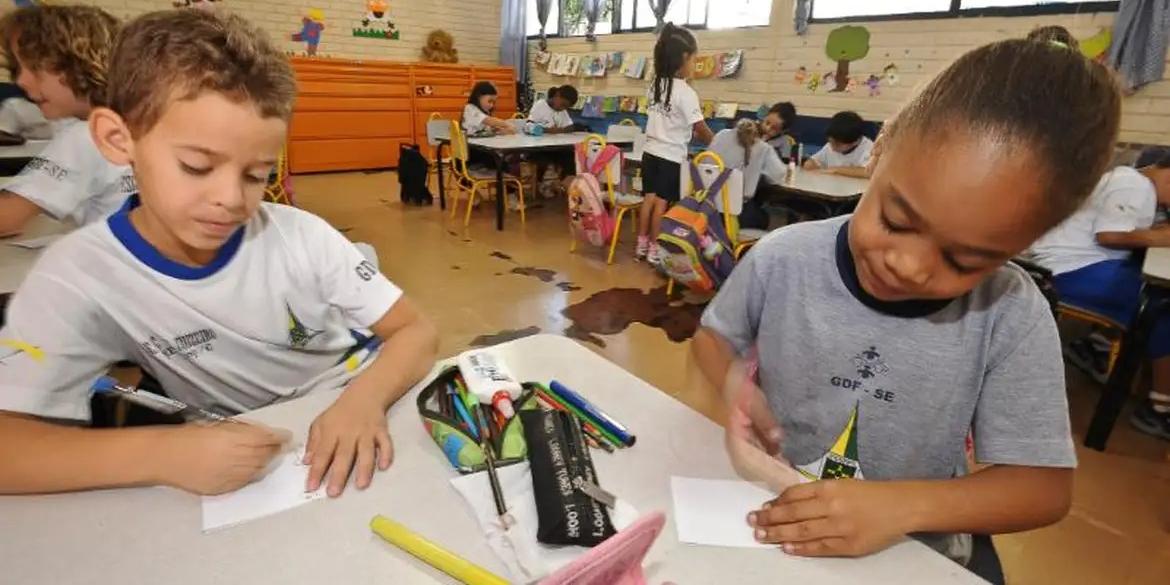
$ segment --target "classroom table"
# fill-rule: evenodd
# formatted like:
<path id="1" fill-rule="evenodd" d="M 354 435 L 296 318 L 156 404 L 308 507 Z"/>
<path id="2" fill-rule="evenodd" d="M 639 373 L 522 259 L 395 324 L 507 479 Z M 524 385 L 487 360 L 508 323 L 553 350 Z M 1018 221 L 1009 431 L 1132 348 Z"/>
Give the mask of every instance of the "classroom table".
<path id="1" fill-rule="evenodd" d="M 133 584 L 272 583 L 318 585 L 323 583 L 412 585 L 454 582 L 373 535 L 366 525 L 378 513 L 398 521 L 449 550 L 501 575 L 505 570 L 488 547 L 471 512 L 447 481 L 456 475 L 420 423 L 415 406 L 417 387 L 390 410 L 389 423 L 396 450 L 392 469 L 378 474 L 367 491 L 349 490 L 338 499 L 314 501 L 285 512 L 212 533 L 201 534 L 200 498 L 174 489 L 160 487 L 93 491 L 61 495 L 0 497 L 0 563 L 6 583 L 106 583 Z M 574 341 L 560 336 L 538 335 L 497 346 L 496 350 L 520 379 L 546 382 L 554 378 L 576 389 L 638 434 L 636 446 L 611 455 L 593 452 L 601 484 L 645 513 L 661 509 L 671 515 L 670 476 L 733 478 L 734 473 L 724 452 L 721 427 Z M 673 522 L 669 520 L 646 562 L 648 583 L 671 581 L 680 585 L 780 583 L 982 583 L 978 577 L 918 542 L 909 540 L 862 559 L 805 559 L 790 557 L 775 549 L 726 549 L 679 544 Z M 302 441 L 311 420 L 331 403 L 337 393 L 322 392 L 253 412 L 248 417 L 289 429 Z"/>
<path id="2" fill-rule="evenodd" d="M 844 176 L 826 172 L 797 169 L 795 173 L 780 185 L 768 184 L 768 189 L 779 193 L 781 197 L 795 197 L 812 204 L 822 211 L 824 217 L 830 217 L 850 212 L 870 184 L 868 179 Z"/>
<path id="3" fill-rule="evenodd" d="M 496 196 L 497 229 L 503 231 L 505 206 L 504 199 L 504 177 L 505 157 L 510 154 L 571 149 L 584 140 L 591 133 L 581 132 L 550 134 L 535 136 L 522 133 L 467 139 L 469 149 L 488 153 L 493 158 L 496 168 Z M 439 139 L 436 155 L 438 170 L 438 186 L 440 197 L 440 208 L 445 210 L 445 195 L 443 183 L 443 173 L 442 150 L 444 145 L 449 144 L 449 139 Z M 629 141 L 612 141 L 614 145 L 633 144 Z"/>
<path id="4" fill-rule="evenodd" d="M 10 294 L 16 290 L 43 251 L 43 249 L 27 249 L 12 245 L 11 243 L 64 233 L 74 228 L 73 224 L 69 222 L 58 222 L 39 213 L 28 225 L 20 235 L 9 238 L 0 239 L 0 295 Z"/>
<path id="5" fill-rule="evenodd" d="M 1095 408 L 1084 442 L 1085 447 L 1103 451 L 1122 408 L 1128 398 L 1141 362 L 1144 358 L 1149 337 L 1155 323 L 1166 314 L 1170 304 L 1170 248 L 1149 248 L 1142 267 L 1144 283 L 1138 311 L 1124 333 L 1121 350 Z"/>
<path id="6" fill-rule="evenodd" d="M 48 144 L 49 140 L 30 140 L 21 145 L 0 147 L 0 177 L 12 176 L 17 174 L 31 159 L 39 154 Z"/>

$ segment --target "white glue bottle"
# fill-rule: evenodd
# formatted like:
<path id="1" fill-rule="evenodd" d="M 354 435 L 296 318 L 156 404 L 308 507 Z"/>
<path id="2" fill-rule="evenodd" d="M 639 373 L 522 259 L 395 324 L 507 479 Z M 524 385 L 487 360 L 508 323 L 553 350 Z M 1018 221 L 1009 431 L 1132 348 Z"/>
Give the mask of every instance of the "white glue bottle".
<path id="1" fill-rule="evenodd" d="M 506 365 L 497 355 L 488 350 L 471 350 L 458 356 L 457 364 L 468 389 L 481 404 L 489 405 L 509 420 L 515 414 L 512 402 L 519 398 L 523 390 L 521 383 L 515 379 Z"/>

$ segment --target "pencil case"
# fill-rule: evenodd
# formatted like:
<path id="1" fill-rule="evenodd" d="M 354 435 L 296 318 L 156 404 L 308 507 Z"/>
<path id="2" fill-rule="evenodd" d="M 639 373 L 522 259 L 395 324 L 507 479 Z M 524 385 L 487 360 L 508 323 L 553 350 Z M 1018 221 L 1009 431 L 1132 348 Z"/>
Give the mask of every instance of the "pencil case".
<path id="1" fill-rule="evenodd" d="M 523 421 L 525 436 L 530 449 L 529 456 L 538 520 L 537 541 L 545 544 L 593 547 L 613 536 L 616 532 L 606 507 L 583 490 L 583 481 L 599 487 L 598 478 L 579 422 L 574 416 L 559 410 L 529 409 L 518 414 Z"/>
<path id="2" fill-rule="evenodd" d="M 417 399 L 417 407 L 424 426 L 454 468 L 461 473 L 466 474 L 482 471 L 487 468 L 485 455 L 478 440 L 465 429 L 457 417 L 444 413 L 440 405 L 441 398 L 450 403 L 446 396 L 448 387 L 454 383 L 459 374 L 458 367 L 451 367 L 442 371 L 437 378 L 421 391 Z M 497 467 L 524 462 L 527 458 L 527 448 L 521 419 L 517 414 L 505 423 L 503 432 L 490 440 Z M 536 396 L 537 385 L 524 382 L 522 395 L 513 403 L 517 413 L 538 407 Z"/>

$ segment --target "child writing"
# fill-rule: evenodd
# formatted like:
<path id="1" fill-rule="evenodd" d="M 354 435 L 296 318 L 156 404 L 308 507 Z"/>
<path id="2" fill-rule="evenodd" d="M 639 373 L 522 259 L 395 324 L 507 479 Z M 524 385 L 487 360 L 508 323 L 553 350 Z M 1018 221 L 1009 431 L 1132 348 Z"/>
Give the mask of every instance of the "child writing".
<path id="1" fill-rule="evenodd" d="M 1170 205 L 1170 151 L 1154 152 L 1153 160 L 1139 168 L 1119 167 L 1104 175 L 1088 200 L 1077 212 L 1038 241 L 1031 249 L 1033 260 L 1055 273 L 1054 283 L 1062 302 L 1093 311 L 1127 325 L 1138 311 L 1142 284 L 1141 265 L 1132 255 L 1133 250 L 1170 246 L 1170 229 L 1154 225 L 1157 207 Z M 1152 361 L 1153 388 L 1148 400 L 1134 412 L 1131 421 L 1138 430 L 1170 440 L 1170 321 L 1163 319 L 1157 323 L 1149 339 L 1147 350 Z"/>
<path id="2" fill-rule="evenodd" d="M 866 168 L 872 153 L 874 142 L 864 134 L 864 120 L 856 112 L 844 111 L 834 115 L 830 121 L 826 134 L 829 143 L 803 163 L 803 168 L 811 170 L 823 169 L 834 173 L 850 176 L 867 177 Z"/>
<path id="3" fill-rule="evenodd" d="M 756 195 L 761 180 L 777 185 L 782 184 L 787 174 L 787 169 L 775 150 L 762 140 L 760 124 L 752 120 L 744 120 L 738 122 L 734 129 L 726 129 L 716 133 L 711 142 L 709 149 L 719 155 L 727 169 L 739 169 L 743 174 L 744 180 L 743 207 L 739 219 L 739 228 L 767 230 L 769 226 L 769 217 Z"/>
<path id="4" fill-rule="evenodd" d="M 880 550 L 910 534 L 991 580 L 1003 580 L 987 535 L 1026 530 L 1057 522 L 1069 511 L 1075 454 L 1071 438 L 1058 333 L 1045 300 L 1026 274 L 1007 262 L 1075 210 L 1091 191 L 1109 161 L 1119 127 L 1121 98 L 1109 71 L 1076 53 L 1041 43 L 1011 40 L 984 46 L 961 57 L 938 76 L 886 127 L 884 152 L 854 215 L 788 226 L 768 235 L 743 259 L 705 313 L 692 348 L 705 377 L 734 399 L 732 417 L 728 440 L 751 442 L 792 463 L 811 482 L 790 487 L 747 518 L 759 541 L 801 556 L 860 556 Z M 746 381 L 723 385 L 731 362 L 758 354 L 758 387 Z M 989 467 L 967 474 L 964 442 L 973 432 L 976 461 Z"/>
<path id="5" fill-rule="evenodd" d="M 512 134 L 516 132 L 514 126 L 507 121 L 492 116 L 498 97 L 498 91 L 492 83 L 487 81 L 480 81 L 474 85 L 462 115 L 462 126 L 465 133 L 469 136 L 494 133 L 507 134 Z"/>
<path id="6" fill-rule="evenodd" d="M 569 133 L 574 131 L 574 123 L 567 110 L 576 103 L 578 96 L 576 88 L 570 85 L 550 88 L 547 99 L 537 101 L 532 106 L 528 117 L 528 121 L 542 127 L 547 134 Z"/>
<path id="7" fill-rule="evenodd" d="M 16 235 L 40 212 L 59 220 L 69 219 L 80 225 L 99 220 L 117 208 L 135 189 L 133 175 L 127 167 L 110 164 L 99 153 L 84 122 L 93 108 L 103 104 L 107 78 L 106 65 L 118 26 L 117 19 L 100 9 L 86 6 L 46 6 L 39 5 L 19 9 L 6 15 L 0 22 L 0 46 L 13 78 L 48 119 L 63 121 L 57 128 L 54 138 L 19 174 L 0 187 L 0 237 Z"/>
<path id="8" fill-rule="evenodd" d="M 701 144 L 708 144 L 713 136 L 703 117 L 700 99 L 686 81 L 691 75 L 698 48 L 694 36 L 684 28 L 667 23 L 661 31 L 654 49 L 655 76 L 649 92 L 648 120 L 646 130 L 647 137 L 642 162 L 642 178 L 645 197 L 639 219 L 639 233 L 636 245 L 636 258 L 658 261 L 657 246 L 650 241 L 658 233 L 661 218 L 670 204 L 678 201 L 680 196 L 681 166 L 688 161 L 688 147 L 693 135 Z"/>
<path id="9" fill-rule="evenodd" d="M 797 138 L 793 132 L 793 127 L 796 122 L 797 114 L 795 106 L 790 102 L 778 102 L 771 107 L 762 122 L 764 133 L 764 139 L 775 151 L 784 163 L 788 163 L 797 153 Z"/>
<path id="10" fill-rule="evenodd" d="M 358 489 L 368 486 L 375 469 L 387 469 L 393 453 L 385 411 L 431 368 L 436 348 L 436 332 L 410 301 L 345 238 L 319 218 L 292 207 L 261 202 L 267 179 L 284 145 L 295 92 L 294 75 L 285 55 L 257 28 L 238 17 L 202 11 L 166 11 L 143 15 L 126 26 L 111 56 L 109 108 L 95 108 L 88 123 L 101 152 L 116 164 L 133 166 L 141 191 L 108 219 L 73 232 L 45 252 L 13 298 L 0 341 L 0 493 L 46 493 L 119 486 L 163 484 L 202 494 L 226 493 L 252 481 L 279 451 L 286 437 L 258 425 L 230 423 L 93 430 L 76 425 L 90 418 L 88 394 L 92 383 L 118 360 L 132 360 L 158 379 L 171 398 L 227 416 L 317 391 L 344 389 L 309 428 L 305 455 L 309 491 L 326 484 L 330 496 L 340 495 L 352 471 Z"/>

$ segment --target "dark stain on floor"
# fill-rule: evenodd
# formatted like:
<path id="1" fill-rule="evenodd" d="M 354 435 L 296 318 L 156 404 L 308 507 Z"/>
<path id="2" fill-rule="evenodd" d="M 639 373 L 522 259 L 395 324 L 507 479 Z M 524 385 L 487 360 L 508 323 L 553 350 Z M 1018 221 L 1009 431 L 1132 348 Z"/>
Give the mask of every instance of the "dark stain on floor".
<path id="1" fill-rule="evenodd" d="M 460 235 L 456 232 L 451 230 L 447 230 L 447 233 L 452 236 L 458 237 Z"/>
<path id="2" fill-rule="evenodd" d="M 452 265 L 451 268 L 453 270 L 461 270 L 461 266 L 457 265 Z"/>
<path id="3" fill-rule="evenodd" d="M 548 283 L 553 281 L 556 277 L 556 271 L 549 269 L 530 267 L 518 267 L 511 270 L 510 273 L 524 276 L 528 276 L 536 278 L 543 282 Z"/>
<path id="4" fill-rule="evenodd" d="M 344 233 L 342 234 L 348 233 L 354 229 L 353 227 L 342 227 L 344 228 L 339 228 L 339 232 Z"/>
<path id="5" fill-rule="evenodd" d="M 584 300 L 563 309 L 562 314 L 573 323 L 563 331 L 566 336 L 605 347 L 605 341 L 598 335 L 611 335 L 621 332 L 635 322 L 663 330 L 671 341 L 680 343 L 693 337 L 705 306 L 696 304 L 672 303 L 667 299 L 664 286 L 647 291 L 631 288 L 615 288 L 596 293 Z"/>
<path id="6" fill-rule="evenodd" d="M 571 282 L 560 282 L 556 284 L 557 288 L 565 292 L 569 292 L 578 291 L 582 289 L 582 287 L 578 286 Z"/>
<path id="7" fill-rule="evenodd" d="M 493 251 L 490 256 L 507 261 L 513 261 L 513 257 L 507 254 L 497 251 Z"/>
<path id="8" fill-rule="evenodd" d="M 507 329 L 491 334 L 479 335 L 470 342 L 470 347 L 481 347 L 490 346 L 538 334 L 542 330 L 537 326 L 531 326 L 521 329 L 511 330 Z"/>

